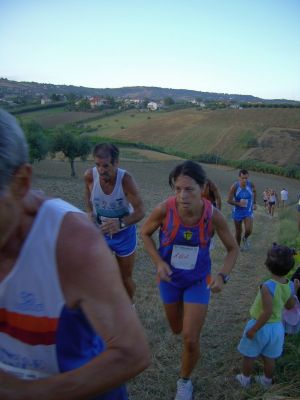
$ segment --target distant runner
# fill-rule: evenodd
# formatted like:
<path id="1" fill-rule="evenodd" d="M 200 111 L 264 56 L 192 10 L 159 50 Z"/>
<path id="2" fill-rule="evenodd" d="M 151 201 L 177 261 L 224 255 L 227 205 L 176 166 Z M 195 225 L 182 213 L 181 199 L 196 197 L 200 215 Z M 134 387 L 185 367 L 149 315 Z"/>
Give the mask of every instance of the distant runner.
<path id="1" fill-rule="evenodd" d="M 270 217 L 273 217 L 276 205 L 278 205 L 278 197 L 276 191 L 272 189 L 270 192 L 270 194 L 268 202 L 268 209 Z"/>
<path id="2" fill-rule="evenodd" d="M 281 201 L 281 206 L 284 208 L 287 203 L 288 199 L 288 191 L 284 188 L 283 188 L 280 193 Z"/>
<path id="3" fill-rule="evenodd" d="M 239 172 L 239 180 L 232 185 L 229 192 L 228 199 L 228 203 L 233 206 L 232 216 L 234 221 L 235 227 L 235 236 L 238 244 L 240 245 L 242 240 L 243 247 L 241 247 L 245 250 L 249 249 L 249 243 L 248 239 L 252 232 L 253 226 L 253 212 L 256 208 L 256 190 L 254 184 L 248 180 L 249 174 L 246 169 L 241 169 Z M 242 225 L 244 222 L 244 233 L 242 238 Z"/>

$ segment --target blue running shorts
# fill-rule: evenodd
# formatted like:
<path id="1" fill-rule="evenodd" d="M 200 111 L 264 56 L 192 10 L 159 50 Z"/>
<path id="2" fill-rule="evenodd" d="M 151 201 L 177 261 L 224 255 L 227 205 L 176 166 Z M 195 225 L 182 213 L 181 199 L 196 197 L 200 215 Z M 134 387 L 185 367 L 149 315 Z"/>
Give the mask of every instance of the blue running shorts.
<path id="1" fill-rule="evenodd" d="M 126 229 L 122 230 L 111 236 L 107 235 L 104 235 L 106 242 L 110 248 L 115 254 L 116 256 L 123 257 L 129 256 L 135 252 L 137 245 L 137 240 L 136 225 L 129 225 Z"/>
<path id="2" fill-rule="evenodd" d="M 170 304 L 178 302 L 190 303 L 201 304 L 208 304 L 210 297 L 210 288 L 207 287 L 207 283 L 205 279 L 193 283 L 188 286 L 182 287 L 175 286 L 172 282 L 160 281 L 159 284 L 160 296 L 164 304 Z"/>

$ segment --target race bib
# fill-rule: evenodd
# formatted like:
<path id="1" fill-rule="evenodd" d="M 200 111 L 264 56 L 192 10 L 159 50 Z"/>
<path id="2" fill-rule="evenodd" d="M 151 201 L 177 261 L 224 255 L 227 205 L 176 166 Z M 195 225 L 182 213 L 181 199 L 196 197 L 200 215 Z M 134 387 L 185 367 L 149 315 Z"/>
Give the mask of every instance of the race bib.
<path id="1" fill-rule="evenodd" d="M 241 206 L 246 208 L 247 206 L 248 208 L 248 199 L 242 199 L 239 201 L 243 204 Z"/>
<path id="2" fill-rule="evenodd" d="M 118 218 L 112 218 L 111 216 L 111 218 L 99 215 L 98 213 L 97 216 L 97 220 L 96 218 L 98 225 L 102 225 L 104 223 L 108 220 L 113 220 L 111 219 L 118 220 Z"/>
<path id="3" fill-rule="evenodd" d="M 195 247 L 179 245 L 174 245 L 173 247 L 171 259 L 171 265 L 175 268 L 185 270 L 191 270 L 195 268 L 199 250 L 199 247 Z"/>
<path id="4" fill-rule="evenodd" d="M 44 378 L 51 376 L 47 373 L 45 373 L 41 371 L 26 369 L 24 369 L 8 365 L 5 364 L 0 361 L 0 370 L 2 370 L 15 376 L 20 379 L 28 380 L 32 380 Z"/>

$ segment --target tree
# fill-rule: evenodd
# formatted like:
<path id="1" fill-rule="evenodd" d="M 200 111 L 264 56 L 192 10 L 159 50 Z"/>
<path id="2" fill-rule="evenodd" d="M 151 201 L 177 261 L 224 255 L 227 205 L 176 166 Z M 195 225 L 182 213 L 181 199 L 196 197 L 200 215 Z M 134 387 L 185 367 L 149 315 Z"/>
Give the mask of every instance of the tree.
<path id="1" fill-rule="evenodd" d="M 53 102 L 57 102 L 60 101 L 60 95 L 58 94 L 53 93 L 50 97 L 50 98 Z"/>
<path id="2" fill-rule="evenodd" d="M 144 97 L 143 102 L 142 104 L 143 108 L 147 108 L 147 106 L 150 101 L 150 99 L 149 98 L 145 98 Z"/>
<path id="3" fill-rule="evenodd" d="M 175 100 L 174 102 L 173 98 L 169 97 L 165 97 L 163 100 L 163 102 L 165 106 L 169 106 L 175 104 Z"/>
<path id="4" fill-rule="evenodd" d="M 30 122 L 22 126 L 26 136 L 29 147 L 29 159 L 32 165 L 35 161 L 39 162 L 45 158 L 49 151 L 49 139 L 45 134 L 42 127 L 34 121 Z"/>
<path id="5" fill-rule="evenodd" d="M 67 131 L 61 131 L 55 133 L 52 139 L 51 152 L 53 153 L 61 151 L 68 160 L 69 160 L 71 168 L 71 176 L 74 177 L 76 176 L 74 165 L 75 158 L 80 157 L 83 161 L 87 156 L 90 153 L 91 147 L 89 140 L 85 137 L 76 136 L 75 132 Z"/>
<path id="6" fill-rule="evenodd" d="M 90 101 L 86 98 L 82 98 L 79 103 L 78 105 L 79 109 L 83 111 L 87 111 L 91 110 L 91 108 Z"/>

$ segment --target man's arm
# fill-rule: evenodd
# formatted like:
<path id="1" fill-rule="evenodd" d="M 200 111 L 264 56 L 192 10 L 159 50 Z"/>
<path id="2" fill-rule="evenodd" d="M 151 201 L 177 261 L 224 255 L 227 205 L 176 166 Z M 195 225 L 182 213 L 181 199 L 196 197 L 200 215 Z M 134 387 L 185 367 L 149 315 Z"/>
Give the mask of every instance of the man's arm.
<path id="1" fill-rule="evenodd" d="M 85 191 L 85 198 L 84 196 L 86 210 L 88 215 L 89 215 L 90 219 L 92 219 L 93 206 L 91 201 L 90 200 L 91 192 L 91 188 L 93 184 L 93 178 L 92 169 L 88 169 L 85 173 L 84 175 Z"/>
<path id="2" fill-rule="evenodd" d="M 238 205 L 239 207 L 240 203 L 241 202 L 236 202 L 234 199 L 234 197 L 236 189 L 236 185 L 234 184 L 233 184 L 230 189 L 229 192 L 227 202 L 231 205 Z"/>
<path id="3" fill-rule="evenodd" d="M 253 200 L 254 209 L 256 208 L 257 194 L 255 185 L 252 183 Z"/>
<path id="4" fill-rule="evenodd" d="M 93 397 L 123 383 L 136 375 L 149 365 L 149 351 L 144 332 L 122 283 L 116 262 L 98 230 L 88 220 L 84 214 L 74 213 L 68 213 L 64 218 L 58 239 L 57 252 L 58 271 L 62 289 L 66 300 L 66 305 L 71 308 L 80 308 L 96 332 L 102 337 L 106 344 L 105 351 L 77 369 L 47 378 L 34 381 L 23 381 L 0 372 L 0 400 L 24 400 L 41 398 L 45 400 L 85 400 Z"/>
<path id="5" fill-rule="evenodd" d="M 130 214 L 124 217 L 123 219 L 126 225 L 134 224 L 138 222 L 145 217 L 145 213 L 144 204 L 142 199 L 137 185 L 135 181 L 131 175 L 126 172 L 122 182 L 123 186 L 123 190 L 128 200 L 133 207 L 133 213 Z"/>

